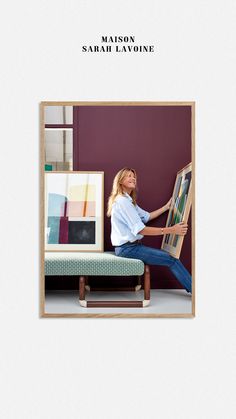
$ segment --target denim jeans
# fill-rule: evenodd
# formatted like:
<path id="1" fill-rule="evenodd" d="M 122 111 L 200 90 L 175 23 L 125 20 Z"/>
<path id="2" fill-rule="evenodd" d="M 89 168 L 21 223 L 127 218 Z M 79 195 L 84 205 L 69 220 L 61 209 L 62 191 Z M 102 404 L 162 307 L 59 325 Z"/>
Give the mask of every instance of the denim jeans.
<path id="1" fill-rule="evenodd" d="M 188 292 L 192 292 L 192 280 L 191 276 L 187 270 L 180 261 L 180 260 L 175 258 L 170 255 L 165 251 L 149 247 L 148 247 L 140 243 L 131 244 L 133 243 L 128 243 L 121 246 L 115 247 L 115 253 L 117 256 L 138 259 L 142 260 L 146 264 L 150 265 L 154 265 L 167 266 L 171 271 L 180 283 Z"/>

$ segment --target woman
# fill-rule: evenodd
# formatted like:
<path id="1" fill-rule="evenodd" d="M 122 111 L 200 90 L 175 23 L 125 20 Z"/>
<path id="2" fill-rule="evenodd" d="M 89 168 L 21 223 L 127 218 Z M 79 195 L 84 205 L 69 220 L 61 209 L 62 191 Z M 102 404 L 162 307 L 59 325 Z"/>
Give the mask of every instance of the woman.
<path id="1" fill-rule="evenodd" d="M 183 236 L 187 233 L 187 224 L 183 222 L 170 227 L 146 227 L 145 224 L 149 221 L 156 218 L 169 209 L 171 204 L 171 200 L 163 207 L 150 213 L 140 208 L 136 202 L 136 196 L 137 176 L 134 169 L 124 168 L 117 173 L 114 179 L 112 191 L 108 201 L 108 206 L 107 215 L 111 217 L 111 238 L 112 244 L 115 248 L 115 254 L 118 256 L 139 259 L 145 263 L 151 265 L 159 265 L 168 266 L 171 271 L 179 282 L 191 296 L 192 284 L 192 279 L 189 273 L 179 260 L 171 256 L 165 251 L 149 247 L 143 245 L 140 241 L 144 236 L 155 236 L 167 234 L 175 234 Z"/>

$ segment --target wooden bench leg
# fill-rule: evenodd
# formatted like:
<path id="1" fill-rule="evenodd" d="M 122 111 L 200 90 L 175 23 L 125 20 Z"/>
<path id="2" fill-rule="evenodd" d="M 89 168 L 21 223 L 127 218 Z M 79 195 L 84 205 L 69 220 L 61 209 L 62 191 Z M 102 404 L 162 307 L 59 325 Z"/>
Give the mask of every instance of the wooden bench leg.
<path id="1" fill-rule="evenodd" d="M 150 301 L 150 269 L 148 265 L 145 265 L 144 278 L 144 296 L 143 307 L 145 307 L 149 305 Z"/>
<path id="2" fill-rule="evenodd" d="M 85 289 L 86 291 L 90 291 L 91 289 L 91 288 L 88 281 L 88 276 L 85 276 Z"/>
<path id="3" fill-rule="evenodd" d="M 79 283 L 79 298 L 81 307 L 96 308 L 101 307 L 105 308 L 112 307 L 110 308 L 123 307 L 147 307 L 150 302 L 150 269 L 148 265 L 145 265 L 144 276 L 144 300 L 138 301 L 97 301 L 99 300 L 93 301 L 85 301 L 86 280 L 87 280 L 85 276 L 80 276 Z"/>
<path id="4" fill-rule="evenodd" d="M 135 289 L 135 291 L 139 291 L 140 290 L 142 285 L 141 284 L 141 276 L 138 276 L 137 286 L 136 284 Z"/>
<path id="5" fill-rule="evenodd" d="M 85 284 L 86 280 L 85 276 L 80 276 L 79 279 L 79 297 L 80 305 L 84 307 L 87 307 L 87 303 L 85 299 Z"/>

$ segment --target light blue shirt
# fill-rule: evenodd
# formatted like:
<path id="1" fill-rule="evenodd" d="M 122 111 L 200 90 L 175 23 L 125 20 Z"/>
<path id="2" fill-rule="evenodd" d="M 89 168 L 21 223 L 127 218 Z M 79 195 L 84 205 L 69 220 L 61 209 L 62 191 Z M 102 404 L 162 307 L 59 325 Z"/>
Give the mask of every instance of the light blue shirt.
<path id="1" fill-rule="evenodd" d="M 123 194 L 125 195 L 118 195 L 115 201 L 112 206 L 111 217 L 111 241 L 113 246 L 119 246 L 127 242 L 133 242 L 142 239 L 144 235 L 137 234 L 144 228 L 150 217 L 150 213 L 140 208 L 139 206 L 132 203 L 132 199 L 128 193 Z"/>

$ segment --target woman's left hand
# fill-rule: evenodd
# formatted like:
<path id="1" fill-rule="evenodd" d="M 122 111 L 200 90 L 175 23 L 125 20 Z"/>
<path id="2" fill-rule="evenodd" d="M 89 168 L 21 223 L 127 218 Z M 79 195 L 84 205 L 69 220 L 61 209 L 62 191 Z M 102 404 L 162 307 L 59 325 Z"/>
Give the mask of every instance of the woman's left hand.
<path id="1" fill-rule="evenodd" d="M 172 201 L 172 197 L 167 203 L 165 206 L 165 209 L 166 211 L 170 209 Z"/>

